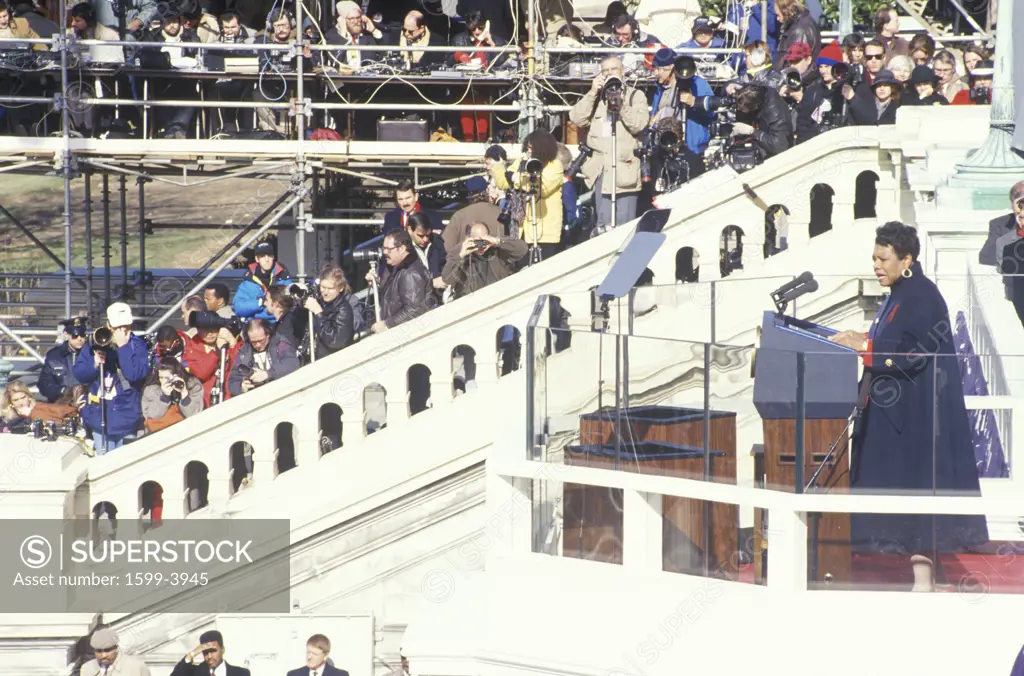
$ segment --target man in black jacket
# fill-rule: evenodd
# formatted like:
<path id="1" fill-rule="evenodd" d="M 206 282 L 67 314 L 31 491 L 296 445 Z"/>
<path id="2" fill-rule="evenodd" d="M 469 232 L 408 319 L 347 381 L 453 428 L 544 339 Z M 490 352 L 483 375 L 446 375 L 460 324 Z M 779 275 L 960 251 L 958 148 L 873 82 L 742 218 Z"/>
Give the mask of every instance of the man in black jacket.
<path id="1" fill-rule="evenodd" d="M 87 320 L 83 317 L 77 317 L 62 322 L 66 336 L 65 341 L 49 350 L 46 354 L 44 363 L 37 384 L 40 393 L 50 403 L 54 403 L 66 392 L 79 383 L 73 372 L 73 365 L 88 338 L 87 333 Z"/>
<path id="2" fill-rule="evenodd" d="M 1024 324 L 1024 243 L 1020 240 L 1024 240 L 1024 180 L 1012 186 L 1010 193 L 1012 214 L 991 220 L 989 224 L 989 234 L 979 254 L 979 264 L 996 266 L 998 273 L 1003 275 L 1006 298 L 1012 301 L 1020 319 Z"/>
<path id="3" fill-rule="evenodd" d="M 397 231 L 386 236 L 383 245 L 384 259 L 390 269 L 390 273 L 379 289 L 380 311 L 380 319 L 371 326 L 372 333 L 380 333 L 419 316 L 433 308 L 436 303 L 432 290 L 432 282 L 426 269 L 412 249 L 413 245 L 410 235 L 405 231 Z M 372 283 L 378 283 L 376 272 L 372 269 L 367 273 L 367 280 Z"/>
<path id="4" fill-rule="evenodd" d="M 193 649 L 177 663 L 171 672 L 171 676 L 234 676 L 251 676 L 248 669 L 231 665 L 224 660 L 225 649 L 222 634 L 216 630 L 211 630 L 203 633 L 200 637 L 200 645 Z M 202 654 L 203 661 L 197 664 L 193 662 Z"/>
<path id="5" fill-rule="evenodd" d="M 790 147 L 793 136 L 793 131 L 789 108 L 779 94 L 774 89 L 756 84 L 748 84 L 739 90 L 735 96 L 737 115 L 737 121 L 734 126 L 733 136 L 750 136 L 766 158 L 777 155 Z"/>
<path id="6" fill-rule="evenodd" d="M 431 31 L 422 12 L 413 10 L 406 15 L 400 32 L 388 42 L 403 47 L 421 47 L 425 46 L 434 47 L 444 47 L 447 43 L 445 37 Z M 446 52 L 416 51 L 406 51 L 400 53 L 406 69 L 411 70 L 417 68 L 428 69 L 433 66 L 440 66 L 444 64 L 446 57 Z"/>
<path id="7" fill-rule="evenodd" d="M 418 195 L 414 183 L 408 179 L 402 179 L 395 188 L 395 200 L 397 208 L 385 213 L 382 234 L 386 235 L 392 232 L 408 228 L 408 220 L 412 214 L 422 212 L 428 217 L 434 230 L 440 232 L 444 227 L 441 217 L 435 212 L 423 210 L 418 199 Z"/>
<path id="8" fill-rule="evenodd" d="M 199 50 L 177 46 L 186 43 L 199 43 L 200 39 L 195 32 L 185 26 L 181 15 L 169 15 L 161 19 L 160 27 L 152 31 L 144 37 L 144 42 L 164 42 L 167 46 L 158 49 L 150 48 L 143 50 L 143 66 L 158 69 L 169 67 L 173 68 L 177 60 L 183 58 L 197 58 Z M 165 139 L 186 139 L 195 111 L 192 107 L 157 107 L 155 113 L 158 128 Z M 172 77 L 172 78 L 151 78 L 150 96 L 155 100 L 161 101 L 172 100 L 193 100 L 197 98 L 194 82 Z"/>
<path id="9" fill-rule="evenodd" d="M 304 311 L 308 310 L 313 316 L 312 334 L 315 340 L 315 358 L 321 359 L 351 344 L 354 332 L 354 311 L 348 298 L 351 292 L 343 271 L 333 264 L 327 264 L 320 271 L 318 281 L 321 298 L 319 301 L 311 296 L 305 300 Z M 308 353 L 309 345 L 305 343 L 302 347 L 302 354 Z M 309 334 L 305 336 L 307 343 Z"/>

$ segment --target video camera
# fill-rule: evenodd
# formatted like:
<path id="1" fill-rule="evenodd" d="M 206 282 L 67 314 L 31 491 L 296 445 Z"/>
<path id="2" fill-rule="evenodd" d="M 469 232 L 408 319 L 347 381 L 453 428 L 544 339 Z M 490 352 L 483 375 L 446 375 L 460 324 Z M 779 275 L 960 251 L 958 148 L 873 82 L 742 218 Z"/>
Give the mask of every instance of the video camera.
<path id="1" fill-rule="evenodd" d="M 194 311 L 190 313 L 188 320 L 189 327 L 206 331 L 218 331 L 223 328 L 228 330 L 235 336 L 241 335 L 244 326 L 241 318 L 234 316 L 227 318 L 222 317 L 215 312 L 205 311 Z"/>
<path id="2" fill-rule="evenodd" d="M 633 152 L 640 160 L 641 182 L 652 182 L 656 177 L 665 161 L 679 154 L 682 148 L 680 136 L 670 130 L 658 130 L 650 126 L 644 132 L 643 141 L 640 147 Z"/>
<path id="3" fill-rule="evenodd" d="M 974 87 L 970 89 L 969 97 L 971 101 L 976 105 L 991 105 L 992 101 L 992 89 L 984 87 Z"/>
<path id="4" fill-rule="evenodd" d="M 572 180 L 580 170 L 585 162 L 593 155 L 593 149 L 588 146 L 585 141 L 581 141 L 578 147 L 578 154 L 566 170 L 565 175 L 568 179 Z"/>
<path id="5" fill-rule="evenodd" d="M 51 420 L 45 422 L 40 419 L 34 419 L 31 424 L 30 430 L 32 435 L 37 439 L 45 441 L 56 441 L 59 436 L 76 436 L 83 427 L 80 417 L 76 416 L 66 418 L 60 423 Z"/>
<path id="6" fill-rule="evenodd" d="M 802 77 L 799 71 L 793 67 L 788 67 L 782 71 L 785 86 L 787 90 L 791 92 L 802 91 L 803 87 Z"/>

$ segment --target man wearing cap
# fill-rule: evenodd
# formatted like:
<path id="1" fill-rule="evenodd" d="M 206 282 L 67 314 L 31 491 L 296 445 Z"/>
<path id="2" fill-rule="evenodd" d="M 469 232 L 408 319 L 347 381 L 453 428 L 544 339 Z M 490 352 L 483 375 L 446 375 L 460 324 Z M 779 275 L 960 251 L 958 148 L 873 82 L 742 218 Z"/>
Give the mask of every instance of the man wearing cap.
<path id="1" fill-rule="evenodd" d="M 838 41 L 834 41 L 821 50 L 816 62 L 816 68 L 810 68 L 810 46 L 805 43 L 797 43 L 790 48 L 790 53 L 798 48 L 802 58 L 792 63 L 792 67 L 801 74 L 801 87 L 797 89 L 786 86 L 784 90 L 787 97 L 795 103 L 796 121 L 796 143 L 801 143 L 819 134 L 822 130 L 821 126 L 826 115 L 831 112 L 835 106 L 833 92 L 836 81 L 831 72 L 832 66 L 842 61 L 843 56 Z"/>
<path id="2" fill-rule="evenodd" d="M 88 338 L 87 317 L 76 317 L 61 322 L 64 328 L 65 338 L 63 342 L 48 351 L 36 385 L 40 393 L 49 403 L 54 403 L 66 392 L 80 383 L 73 373 L 73 366 Z"/>
<path id="3" fill-rule="evenodd" d="M 126 303 L 118 302 L 108 306 L 106 327 L 112 335 L 109 345 L 95 347 L 87 341 L 74 365 L 74 376 L 82 383 L 90 386 L 88 402 L 81 412 L 82 419 L 91 432 L 97 453 L 101 454 L 120 447 L 126 442 L 134 439 L 142 424 L 141 389 L 150 370 L 150 361 L 146 343 L 132 332 L 133 317 L 131 309 Z M 100 381 L 100 366 L 103 366 L 103 382 Z"/>
<path id="4" fill-rule="evenodd" d="M 661 119 L 674 117 L 684 124 L 686 147 L 698 158 L 702 157 L 710 140 L 710 125 L 714 116 L 696 103 L 698 98 L 713 95 L 712 87 L 697 73 L 695 61 L 689 56 L 677 56 L 673 50 L 664 48 L 656 52 L 653 63 L 657 85 L 652 96 L 650 126 L 654 128 Z M 691 162 L 691 179 L 703 171 L 703 162 Z"/>
<path id="5" fill-rule="evenodd" d="M 266 308 L 266 290 L 273 285 L 291 285 L 290 273 L 276 259 L 274 246 L 269 242 L 265 241 L 257 244 L 254 250 L 255 261 L 249 265 L 243 280 L 237 288 L 233 302 L 234 311 L 240 317 L 249 319 L 254 318 L 266 319 L 272 323 L 277 320 Z"/>
<path id="6" fill-rule="evenodd" d="M 708 16 L 699 16 L 694 21 L 692 28 L 692 38 L 676 47 L 677 50 L 691 50 L 722 49 L 726 47 L 724 39 L 715 35 L 716 26 Z M 723 62 L 727 59 L 723 55 L 694 53 L 690 54 L 695 60 L 705 63 Z M 730 61 L 734 61 L 731 65 L 735 65 L 735 57 Z"/>
<path id="7" fill-rule="evenodd" d="M 124 654 L 119 650 L 118 637 L 114 629 L 107 627 L 98 629 L 91 636 L 89 642 L 95 657 L 83 665 L 80 672 L 81 676 L 150 676 L 150 670 L 143 661 L 138 658 Z"/>
<path id="8" fill-rule="evenodd" d="M 464 183 L 469 196 L 466 205 L 453 214 L 449 223 L 442 232 L 442 239 L 444 243 L 447 258 L 457 256 L 468 233 L 469 227 L 476 223 L 484 223 L 493 237 L 500 237 L 507 233 L 499 220 L 501 210 L 491 199 L 488 191 L 489 187 L 487 180 L 476 175 Z"/>

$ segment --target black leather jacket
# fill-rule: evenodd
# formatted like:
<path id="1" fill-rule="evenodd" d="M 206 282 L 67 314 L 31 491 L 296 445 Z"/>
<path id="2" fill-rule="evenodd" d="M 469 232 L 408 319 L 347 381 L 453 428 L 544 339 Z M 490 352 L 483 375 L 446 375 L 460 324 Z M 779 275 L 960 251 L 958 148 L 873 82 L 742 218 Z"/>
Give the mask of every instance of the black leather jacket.
<path id="1" fill-rule="evenodd" d="M 435 306 L 437 300 L 432 291 L 432 280 L 416 253 L 409 253 L 404 261 L 394 269 L 381 286 L 379 292 L 382 320 L 391 328 L 422 315 Z"/>
<path id="2" fill-rule="evenodd" d="M 341 293 L 331 302 L 322 304 L 323 311 L 318 315 L 314 315 L 315 355 L 317 359 L 323 358 L 346 347 L 352 343 L 354 331 L 354 312 L 347 293 Z"/>
<path id="3" fill-rule="evenodd" d="M 67 343 L 63 343 L 49 350 L 46 354 L 44 364 L 40 372 L 37 384 L 40 393 L 50 403 L 55 403 L 63 393 L 80 383 L 73 373 L 73 364 L 79 353 L 72 353 Z"/>
<path id="4" fill-rule="evenodd" d="M 783 70 L 786 66 L 784 56 L 791 46 L 799 42 L 807 43 L 810 47 L 812 52 L 812 64 L 815 64 L 822 47 L 820 30 L 817 24 L 806 9 L 792 17 L 783 24 L 782 31 L 777 43 L 776 52 L 777 56 L 772 67 L 779 71 Z"/>
<path id="5" fill-rule="evenodd" d="M 764 150 L 766 158 L 772 157 L 782 152 L 790 147 L 794 135 L 790 110 L 783 98 L 773 89 L 765 86 L 766 96 L 765 103 L 758 115 L 757 126 L 753 136 L 756 143 Z"/>

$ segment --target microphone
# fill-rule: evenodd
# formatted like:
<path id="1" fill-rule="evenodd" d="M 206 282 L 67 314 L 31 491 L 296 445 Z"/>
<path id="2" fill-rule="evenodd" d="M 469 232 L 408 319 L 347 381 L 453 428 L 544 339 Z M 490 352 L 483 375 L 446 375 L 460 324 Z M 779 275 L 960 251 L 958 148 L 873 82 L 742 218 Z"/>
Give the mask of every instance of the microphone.
<path id="1" fill-rule="evenodd" d="M 812 293 L 817 291 L 819 287 L 818 282 L 812 278 L 805 284 L 796 288 L 791 289 L 780 298 L 781 301 L 787 304 L 800 297 L 807 294 Z"/>
<path id="2" fill-rule="evenodd" d="M 792 290 L 804 284 L 813 280 L 813 274 L 809 271 L 805 271 L 796 278 L 780 287 L 770 295 L 774 298 L 780 298 Z"/>

